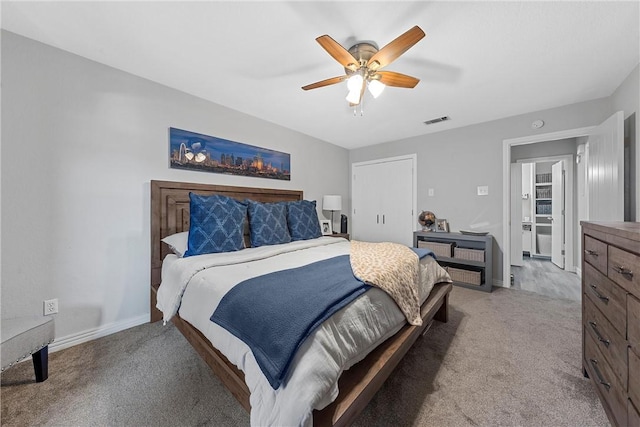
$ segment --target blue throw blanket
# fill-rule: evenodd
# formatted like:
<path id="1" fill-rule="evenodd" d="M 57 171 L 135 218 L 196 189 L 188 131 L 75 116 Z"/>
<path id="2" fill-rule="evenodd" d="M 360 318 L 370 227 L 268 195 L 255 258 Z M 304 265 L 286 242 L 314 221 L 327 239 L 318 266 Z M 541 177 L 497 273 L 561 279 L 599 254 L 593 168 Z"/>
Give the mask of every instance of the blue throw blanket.
<path id="1" fill-rule="evenodd" d="M 431 256 L 435 259 L 437 258 L 436 257 L 435 253 L 431 250 L 427 248 L 418 248 L 412 247 L 413 250 L 418 256 L 420 260 L 426 256 Z"/>
<path id="2" fill-rule="evenodd" d="M 343 255 L 297 268 L 275 272 L 244 281 L 232 288 L 223 298 L 210 319 L 224 328 L 247 344 L 251 349 L 258 364 L 272 387 L 276 389 L 282 384 L 297 350 L 307 337 L 326 319 L 368 290 L 370 286 L 354 277 L 348 255 Z"/>

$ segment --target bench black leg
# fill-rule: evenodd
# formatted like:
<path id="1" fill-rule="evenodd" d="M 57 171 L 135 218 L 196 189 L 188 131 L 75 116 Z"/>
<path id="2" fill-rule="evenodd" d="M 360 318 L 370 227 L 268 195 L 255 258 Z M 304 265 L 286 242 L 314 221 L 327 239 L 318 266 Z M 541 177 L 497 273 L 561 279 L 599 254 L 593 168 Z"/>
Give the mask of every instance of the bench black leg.
<path id="1" fill-rule="evenodd" d="M 36 378 L 36 382 L 41 382 L 45 381 L 48 377 L 48 346 L 46 346 L 40 350 L 32 355 L 33 362 Z"/>

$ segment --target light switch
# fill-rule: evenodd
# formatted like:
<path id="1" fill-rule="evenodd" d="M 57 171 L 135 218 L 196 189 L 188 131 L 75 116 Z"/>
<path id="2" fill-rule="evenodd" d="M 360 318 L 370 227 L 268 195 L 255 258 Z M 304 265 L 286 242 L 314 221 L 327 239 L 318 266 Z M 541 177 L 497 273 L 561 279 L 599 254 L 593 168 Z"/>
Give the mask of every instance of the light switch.
<path id="1" fill-rule="evenodd" d="M 477 189 L 477 195 L 481 196 L 490 194 L 489 193 L 489 189 L 488 186 L 478 186 Z"/>
<path id="2" fill-rule="evenodd" d="M 429 188 L 428 191 L 428 196 L 432 197 L 433 195 L 434 197 L 434 190 L 433 188 Z"/>

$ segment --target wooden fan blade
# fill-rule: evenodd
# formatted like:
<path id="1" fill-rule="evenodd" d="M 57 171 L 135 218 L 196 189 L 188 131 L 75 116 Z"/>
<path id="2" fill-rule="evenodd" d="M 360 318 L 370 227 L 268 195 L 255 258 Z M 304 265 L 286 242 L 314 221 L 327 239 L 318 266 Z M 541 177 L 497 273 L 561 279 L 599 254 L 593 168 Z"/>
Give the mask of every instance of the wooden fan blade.
<path id="1" fill-rule="evenodd" d="M 359 62 L 347 50 L 328 35 L 324 35 L 317 38 L 316 37 L 316 41 L 337 61 L 346 68 L 354 71 L 358 68 Z"/>
<path id="2" fill-rule="evenodd" d="M 376 79 L 388 86 L 397 87 L 409 88 L 413 88 L 417 85 L 420 80 L 414 77 L 395 72 L 389 71 L 380 71 L 375 74 Z"/>
<path id="3" fill-rule="evenodd" d="M 326 86 L 335 84 L 339 83 L 343 81 L 347 78 L 346 74 L 345 76 L 334 77 L 313 83 L 302 87 L 303 90 L 308 90 Z"/>
<path id="4" fill-rule="evenodd" d="M 373 71 L 384 67 L 388 65 L 400 56 L 424 37 L 425 33 L 417 26 L 415 26 L 382 48 L 369 59 L 368 64 L 368 68 Z"/>

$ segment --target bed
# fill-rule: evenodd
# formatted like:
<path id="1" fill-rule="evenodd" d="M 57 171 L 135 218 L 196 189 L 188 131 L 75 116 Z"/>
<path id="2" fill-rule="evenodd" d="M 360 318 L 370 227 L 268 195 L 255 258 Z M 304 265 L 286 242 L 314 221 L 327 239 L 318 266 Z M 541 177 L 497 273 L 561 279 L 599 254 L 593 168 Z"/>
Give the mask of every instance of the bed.
<path id="1" fill-rule="evenodd" d="M 447 322 L 448 295 L 453 285 L 444 280 L 434 284 L 420 308 L 421 325 L 413 326 L 405 322 L 393 336 L 387 338 L 363 359 L 341 374 L 337 383 L 338 395 L 332 403 L 320 410 L 314 410 L 312 416 L 313 425 L 319 426 L 332 425 L 350 425 L 371 399 L 419 336 L 427 330 L 433 320 Z M 151 289 L 150 308 L 152 322 L 161 320 L 163 315 L 156 307 L 158 290 L 161 282 L 163 259 L 171 260 L 171 249 L 161 240 L 167 236 L 189 230 L 190 220 L 190 192 L 205 195 L 224 195 L 239 200 L 251 199 L 263 203 L 286 201 L 292 202 L 303 200 L 302 191 L 212 185 L 162 181 L 151 181 Z M 213 346 L 207 335 L 184 319 L 179 312 L 170 319 L 232 394 L 247 411 L 251 410 L 250 391 L 245 374 L 218 349 Z M 319 242 L 321 252 L 333 248 L 339 251 L 350 243 L 329 237 L 323 237 L 325 243 Z"/>

